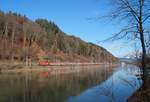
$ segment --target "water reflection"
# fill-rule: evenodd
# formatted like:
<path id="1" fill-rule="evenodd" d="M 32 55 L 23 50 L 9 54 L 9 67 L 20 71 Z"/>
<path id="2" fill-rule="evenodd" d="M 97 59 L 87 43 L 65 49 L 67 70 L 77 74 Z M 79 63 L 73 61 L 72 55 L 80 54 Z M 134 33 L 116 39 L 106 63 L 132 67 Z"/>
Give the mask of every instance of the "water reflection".
<path id="1" fill-rule="evenodd" d="M 129 97 L 138 89 L 139 89 L 142 83 L 142 81 L 138 79 L 135 75 L 139 72 L 139 69 L 134 66 L 127 66 L 124 68 L 125 67 L 117 69 L 116 69 L 111 77 L 102 83 L 89 89 L 77 96 L 71 97 L 66 101 L 68 102 L 126 102 Z"/>
<path id="2" fill-rule="evenodd" d="M 47 72 L 37 73 L 29 72 L 17 74 L 11 73 L 13 74 L 8 73 L 10 74 L 3 73 L 5 74 L 0 74 L 0 102 L 48 102 L 46 101 L 53 102 L 65 102 L 69 96 L 72 96 L 79 95 L 79 94 L 92 86 L 94 86 L 100 83 L 108 77 L 111 73 L 111 69 L 107 68 L 107 70 L 104 68 L 89 68 L 91 69 L 80 71 L 82 72 L 68 74 L 60 75 L 47 76 Z"/>
<path id="3" fill-rule="evenodd" d="M 75 73 L 61 75 L 57 75 L 49 76 L 47 72 L 37 73 L 30 72 L 14 74 L 15 73 L 9 74 L 0 74 L 0 102 L 101 102 L 99 101 L 106 102 L 110 101 L 119 102 L 125 102 L 126 99 L 136 90 L 140 87 L 140 86 L 139 82 L 135 76 L 136 73 L 138 72 L 137 69 L 132 66 L 128 66 L 130 67 L 126 67 L 126 71 L 124 68 L 118 68 L 113 71 L 111 67 L 97 68 L 90 68 L 90 69 Z"/>

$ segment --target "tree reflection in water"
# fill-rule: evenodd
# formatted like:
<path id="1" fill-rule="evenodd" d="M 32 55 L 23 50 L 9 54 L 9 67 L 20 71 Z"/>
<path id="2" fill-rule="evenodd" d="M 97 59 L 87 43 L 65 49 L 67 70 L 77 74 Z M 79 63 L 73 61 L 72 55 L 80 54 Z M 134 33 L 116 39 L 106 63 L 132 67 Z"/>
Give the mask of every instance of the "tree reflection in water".
<path id="1" fill-rule="evenodd" d="M 109 68 L 89 68 L 88 70 L 84 70 L 80 72 L 67 74 L 59 75 L 54 75 L 46 77 L 42 77 L 40 73 L 27 72 L 22 74 L 8 73 L 10 74 L 0 74 L 0 98 L 0 102 L 48 102 L 46 101 L 53 102 L 65 102 L 68 98 L 72 96 L 76 96 L 83 92 L 87 89 L 97 85 L 101 83 L 101 82 L 105 80 L 111 75 L 112 71 L 113 68 L 107 67 Z"/>
<path id="2" fill-rule="evenodd" d="M 127 65 L 128 66 L 124 66 L 117 68 L 113 68 L 106 66 L 102 68 L 95 68 L 90 67 L 89 69 L 83 70 L 80 72 L 72 73 L 68 74 L 52 75 L 47 75 L 48 73 L 46 72 L 46 77 L 42 75 L 41 77 L 41 73 L 31 72 L 27 72 L 23 74 L 19 73 L 17 74 L 13 73 L 5 74 L 0 74 L 0 102 L 126 102 L 126 101 L 140 86 L 142 82 L 142 81 L 137 79 L 136 74 L 140 72 L 139 71 L 135 66 Z"/>
<path id="3" fill-rule="evenodd" d="M 102 83 L 101 83 L 98 85 L 89 89 L 77 96 L 69 98 L 67 102 L 126 102 L 129 97 L 138 89 L 140 88 L 142 81 L 138 79 L 135 75 L 139 72 L 139 69 L 137 67 L 133 66 L 129 65 L 131 66 L 127 66 L 124 68 L 120 68 L 115 71 L 114 72 L 112 76 Z"/>

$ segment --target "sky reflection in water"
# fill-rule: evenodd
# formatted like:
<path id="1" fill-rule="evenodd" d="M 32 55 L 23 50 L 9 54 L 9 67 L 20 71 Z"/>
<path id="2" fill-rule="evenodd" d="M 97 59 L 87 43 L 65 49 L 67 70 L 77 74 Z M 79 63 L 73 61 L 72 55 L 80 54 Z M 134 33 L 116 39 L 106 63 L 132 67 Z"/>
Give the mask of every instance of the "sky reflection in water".
<path id="1" fill-rule="evenodd" d="M 102 83 L 89 89 L 88 89 L 77 96 L 73 96 L 69 98 L 68 99 L 66 102 L 126 102 L 129 97 L 139 88 L 142 82 L 136 78 L 135 74 L 138 73 L 138 69 L 136 67 L 132 66 L 129 66 L 131 67 L 124 69 L 126 68 L 120 68 L 114 72 L 112 76 Z"/>
<path id="2" fill-rule="evenodd" d="M 87 71 L 87 69 L 79 73 L 74 73 L 63 75 L 56 75 L 48 77 L 41 77 L 40 73 L 35 74 L 35 72 L 33 73 L 25 73 L 25 75 L 15 74 L 0 74 L 0 102 L 126 102 L 126 101 L 130 95 L 131 96 L 135 90 L 137 90 L 140 86 L 141 81 L 138 80 L 135 76 L 136 73 L 138 73 L 138 69 L 136 67 L 130 65 L 124 66 L 123 66 L 119 68 L 115 68 L 107 67 L 99 68 L 90 67 Z"/>

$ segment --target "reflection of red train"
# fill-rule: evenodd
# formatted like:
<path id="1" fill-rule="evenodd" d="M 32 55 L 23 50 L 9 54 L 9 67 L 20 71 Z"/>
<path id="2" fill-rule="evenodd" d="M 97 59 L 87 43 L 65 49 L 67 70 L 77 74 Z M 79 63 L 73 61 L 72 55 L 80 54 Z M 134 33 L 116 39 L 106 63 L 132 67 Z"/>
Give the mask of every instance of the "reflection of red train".
<path id="1" fill-rule="evenodd" d="M 47 78 L 48 78 L 49 74 L 48 72 L 41 72 L 40 75 L 40 77 Z"/>
<path id="2" fill-rule="evenodd" d="M 48 66 L 49 64 L 49 62 L 47 61 L 39 61 L 38 64 L 42 66 Z"/>

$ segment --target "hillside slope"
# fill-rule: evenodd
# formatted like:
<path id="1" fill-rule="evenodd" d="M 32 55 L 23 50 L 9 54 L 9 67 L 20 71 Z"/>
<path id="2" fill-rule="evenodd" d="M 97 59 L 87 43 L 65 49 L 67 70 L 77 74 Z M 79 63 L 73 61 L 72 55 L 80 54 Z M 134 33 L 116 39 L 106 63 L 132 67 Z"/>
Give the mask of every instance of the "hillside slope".
<path id="1" fill-rule="evenodd" d="M 54 23 L 50 21 L 48 21 L 44 19 L 37 19 L 35 22 L 30 20 L 26 17 L 18 14 L 9 12 L 9 13 L 0 12 L 0 59 L 16 60 L 20 60 L 23 61 L 27 58 L 30 58 L 35 61 L 40 60 L 46 59 L 51 61 L 52 62 L 105 62 L 107 61 L 112 62 L 118 60 L 114 56 L 105 49 L 101 47 L 91 43 L 88 43 L 74 36 L 70 36 L 65 33 L 59 29 L 59 27 Z"/>

